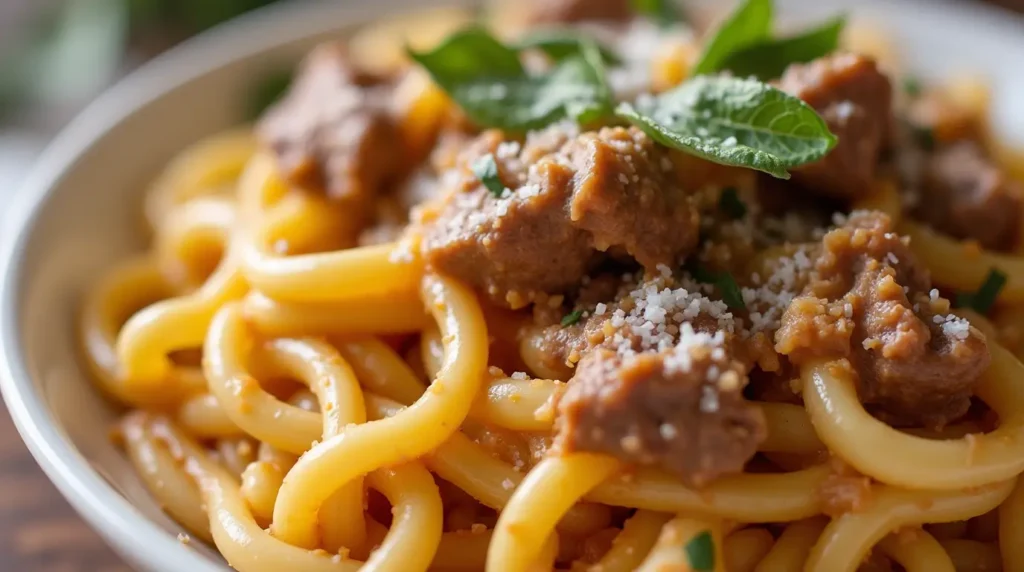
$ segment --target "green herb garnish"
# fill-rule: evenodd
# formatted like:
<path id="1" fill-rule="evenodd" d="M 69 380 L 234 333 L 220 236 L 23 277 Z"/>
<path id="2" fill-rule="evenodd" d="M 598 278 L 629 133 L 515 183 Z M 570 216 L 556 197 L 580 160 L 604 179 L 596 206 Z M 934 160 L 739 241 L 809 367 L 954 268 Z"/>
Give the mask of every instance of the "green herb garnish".
<path id="1" fill-rule="evenodd" d="M 432 51 L 418 53 L 407 49 L 411 58 L 425 68 L 437 84 L 442 87 L 473 121 L 483 127 L 494 127 L 512 131 L 537 129 L 566 118 L 585 123 L 609 114 L 611 109 L 611 94 L 606 82 L 599 48 L 591 41 L 581 41 L 578 55 L 563 58 L 549 72 L 529 76 L 521 64 L 517 50 L 503 44 L 482 28 L 472 27 L 454 33 Z"/>
<path id="2" fill-rule="evenodd" d="M 973 293 L 961 293 L 956 296 L 956 303 L 957 307 L 972 309 L 979 313 L 984 315 L 989 311 L 996 301 L 1000 292 L 1005 285 L 1008 279 L 1007 275 L 1001 271 L 993 268 L 989 273 L 977 291 Z"/>
<path id="3" fill-rule="evenodd" d="M 631 122 L 662 144 L 720 164 L 752 168 L 783 179 L 790 178 L 787 169 L 818 160 L 835 146 L 837 139 L 814 109 L 798 98 L 758 81 L 726 77 L 703 76 L 695 78 L 668 92 L 634 106 L 628 103 L 621 103 L 616 111 L 619 116 Z"/>
<path id="4" fill-rule="evenodd" d="M 487 154 L 480 157 L 473 162 L 471 166 L 472 172 L 481 182 L 496 198 L 500 198 L 506 188 L 500 178 L 496 161 L 493 154 Z"/>
<path id="5" fill-rule="evenodd" d="M 667 27 L 684 20 L 676 4 L 673 0 L 631 0 L 631 4 L 633 9 L 636 13 L 646 17 L 658 23 L 663 27 Z"/>
<path id="6" fill-rule="evenodd" d="M 715 548 L 713 539 L 710 531 L 703 531 L 691 539 L 684 547 L 689 566 L 695 572 L 710 572 L 714 570 L 715 564 Z"/>
<path id="7" fill-rule="evenodd" d="M 741 219 L 747 214 L 747 207 L 739 197 L 736 189 L 732 187 L 728 187 L 722 191 L 719 200 L 719 209 L 733 219 Z"/>
<path id="8" fill-rule="evenodd" d="M 547 72 L 531 75 L 522 67 L 517 50 L 501 43 L 485 30 L 474 26 L 453 34 L 434 50 L 422 53 L 409 52 L 410 57 L 421 65 L 477 125 L 516 132 L 537 129 L 567 118 L 579 124 L 610 123 L 626 119 L 660 143 L 716 163 L 759 170 L 780 178 L 790 177 L 786 169 L 821 159 L 837 142 L 822 118 L 805 102 L 760 81 L 730 77 L 697 77 L 657 97 L 648 97 L 634 104 L 624 103 L 613 109 L 613 96 L 607 82 L 603 59 L 597 44 L 579 35 L 574 55 L 566 55 Z M 749 6 L 771 6 L 751 0 Z"/>
<path id="9" fill-rule="evenodd" d="M 713 285 L 721 294 L 723 300 L 730 309 L 738 310 L 746 308 L 741 289 L 732 275 L 727 272 L 715 272 L 708 269 L 692 259 L 685 267 L 685 268 L 697 282 Z"/>
<path id="10" fill-rule="evenodd" d="M 904 93 L 912 97 L 916 97 L 922 93 L 922 86 L 920 80 L 913 76 L 906 76 L 903 80 L 902 84 Z"/>
<path id="11" fill-rule="evenodd" d="M 519 51 L 534 49 L 542 51 L 552 59 L 557 62 L 573 56 L 582 56 L 584 44 L 594 41 L 579 33 L 570 29 L 560 28 L 553 28 L 533 31 L 526 34 L 514 42 L 511 47 Z M 608 48 L 595 42 L 602 60 L 607 65 L 619 65 L 623 62 L 620 57 Z"/>
<path id="12" fill-rule="evenodd" d="M 768 40 L 770 36 L 774 11 L 772 0 L 743 0 L 727 20 L 723 22 L 711 39 L 706 42 L 702 55 L 692 70 L 693 75 L 709 74 L 723 69 L 722 64 L 734 53 Z"/>
<path id="13" fill-rule="evenodd" d="M 927 127 L 911 124 L 910 123 L 909 128 L 913 139 L 916 144 L 924 150 L 929 151 L 935 150 L 936 142 L 933 129 Z"/>
<path id="14" fill-rule="evenodd" d="M 261 78 L 250 93 L 247 103 L 247 118 L 256 119 L 266 111 L 269 107 L 280 99 L 287 91 L 291 84 L 293 77 L 292 70 L 277 70 Z"/>
<path id="15" fill-rule="evenodd" d="M 583 309 L 578 309 L 564 316 L 561 321 L 561 326 L 566 327 L 577 323 L 581 318 L 583 313 Z"/>
<path id="16" fill-rule="evenodd" d="M 778 39 L 770 39 L 757 43 L 728 55 L 720 66 L 740 77 L 754 76 L 762 80 L 768 80 L 780 77 L 790 64 L 808 62 L 824 56 L 836 50 L 839 42 L 839 37 L 845 24 L 845 17 L 839 17 L 813 29 L 808 30 L 796 36 Z"/>

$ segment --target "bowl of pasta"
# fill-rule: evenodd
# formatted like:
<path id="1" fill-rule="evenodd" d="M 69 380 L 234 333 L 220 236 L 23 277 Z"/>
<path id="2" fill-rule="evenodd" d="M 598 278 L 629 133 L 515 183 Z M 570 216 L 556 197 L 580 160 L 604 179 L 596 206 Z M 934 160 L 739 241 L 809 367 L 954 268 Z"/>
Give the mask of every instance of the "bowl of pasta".
<path id="1" fill-rule="evenodd" d="M 4 219 L 0 265 L 0 381 L 7 406 L 35 458 L 73 506 L 133 566 L 146 571 L 394 571 L 661 570 L 701 571 L 1024 570 L 1024 365 L 1023 155 L 1024 77 L 1007 72 L 1024 59 L 1024 24 L 1010 14 L 958 2 L 744 0 L 725 6 L 713 1 L 539 0 L 494 4 L 384 0 L 376 2 L 296 3 L 263 10 L 189 41 L 136 72 L 90 106 L 47 150 Z M 268 98 L 266 77 L 289 76 Z"/>

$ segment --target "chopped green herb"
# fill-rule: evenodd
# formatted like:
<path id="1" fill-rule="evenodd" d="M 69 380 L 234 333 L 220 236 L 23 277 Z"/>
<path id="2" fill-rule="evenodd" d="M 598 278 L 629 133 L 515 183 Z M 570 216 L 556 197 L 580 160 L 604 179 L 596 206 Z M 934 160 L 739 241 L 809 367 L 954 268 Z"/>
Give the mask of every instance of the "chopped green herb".
<path id="1" fill-rule="evenodd" d="M 566 118 L 585 123 L 611 114 L 611 92 L 606 82 L 599 48 L 593 41 L 581 40 L 578 54 L 561 60 L 549 72 L 529 76 L 522 65 L 516 50 L 503 44 L 486 31 L 475 26 L 454 33 L 432 51 L 418 53 L 407 49 L 411 58 L 422 66 L 476 124 L 482 127 L 493 127 L 513 131 L 537 129 Z"/>
<path id="2" fill-rule="evenodd" d="M 685 20 L 682 16 L 674 0 L 631 0 L 631 4 L 633 9 L 636 13 L 646 17 L 658 23 L 662 26 L 667 27 Z"/>
<path id="3" fill-rule="evenodd" d="M 568 314 L 563 317 L 560 323 L 564 327 L 570 326 L 577 323 L 581 318 L 583 313 L 583 309 L 578 309 Z"/>
<path id="4" fill-rule="evenodd" d="M 633 105 L 623 102 L 616 110 L 617 115 L 634 124 L 660 143 L 719 164 L 752 168 L 782 179 L 790 178 L 787 169 L 820 159 L 835 146 L 837 139 L 817 112 L 800 99 L 760 81 L 721 76 L 702 76 L 693 79 L 668 92 Z"/>
<path id="5" fill-rule="evenodd" d="M 961 293 L 956 296 L 956 306 L 963 308 L 970 308 L 981 314 L 985 314 L 989 311 L 996 301 L 1000 292 L 1005 285 L 1008 279 L 1007 275 L 1001 271 L 994 268 L 993 267 L 977 291 L 973 293 Z"/>
<path id="6" fill-rule="evenodd" d="M 839 17 L 793 37 L 777 39 L 767 39 L 727 55 L 721 65 L 721 69 L 729 70 L 738 77 L 756 77 L 762 80 L 768 80 L 780 77 L 790 64 L 808 62 L 824 56 L 836 50 L 845 21 L 845 17 Z"/>
<path id="7" fill-rule="evenodd" d="M 540 29 L 528 33 L 515 41 L 511 47 L 519 51 L 531 49 L 541 50 L 556 62 L 561 61 L 569 57 L 582 55 L 584 45 L 592 40 L 576 31 L 563 28 Z M 603 45 L 597 44 L 601 58 L 606 65 L 618 65 L 623 62 L 618 55 Z"/>
<path id="8" fill-rule="evenodd" d="M 722 191 L 719 201 L 719 209 L 733 219 L 741 219 L 747 214 L 747 207 L 739 197 L 736 189 L 732 187 L 728 187 Z"/>
<path id="9" fill-rule="evenodd" d="M 903 89 L 906 94 L 912 97 L 916 97 L 922 93 L 922 86 L 920 80 L 913 76 L 908 76 L 903 79 Z"/>
<path id="10" fill-rule="evenodd" d="M 743 0 L 729 18 L 725 20 L 711 38 L 705 42 L 704 50 L 692 73 L 698 75 L 713 73 L 722 69 L 722 65 L 731 54 L 760 43 L 770 38 L 773 15 L 773 0 Z"/>
<path id="11" fill-rule="evenodd" d="M 921 126 L 910 124 L 910 128 L 912 137 L 919 147 L 927 151 L 931 151 L 935 149 L 936 143 L 933 130 L 928 127 Z"/>
<path id="12" fill-rule="evenodd" d="M 738 310 L 746 308 L 740 288 L 732 275 L 727 272 L 714 272 L 706 268 L 694 260 L 690 260 L 685 267 L 685 268 L 697 282 L 714 285 L 722 296 L 722 299 L 730 309 Z"/>
<path id="13" fill-rule="evenodd" d="M 247 118 L 256 119 L 266 111 L 269 107 L 280 99 L 287 91 L 291 84 L 293 75 L 291 70 L 282 69 L 271 72 L 261 78 L 250 93 L 247 103 Z"/>
<path id="14" fill-rule="evenodd" d="M 713 539 L 710 531 L 703 531 L 691 539 L 684 547 L 689 566 L 695 572 L 710 572 L 714 570 L 715 566 L 715 548 Z"/>
<path id="15" fill-rule="evenodd" d="M 473 173 L 490 192 L 497 198 L 501 197 L 506 187 L 501 180 L 495 158 L 492 154 L 487 154 L 475 160 L 471 166 Z"/>

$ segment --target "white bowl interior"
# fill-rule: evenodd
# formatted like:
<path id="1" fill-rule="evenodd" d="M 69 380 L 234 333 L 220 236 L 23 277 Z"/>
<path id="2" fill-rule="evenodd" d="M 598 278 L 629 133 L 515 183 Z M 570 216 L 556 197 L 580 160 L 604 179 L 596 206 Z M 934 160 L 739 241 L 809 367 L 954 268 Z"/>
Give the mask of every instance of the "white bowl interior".
<path id="1" fill-rule="evenodd" d="M 2 307 L 5 397 L 18 425 L 40 463 L 74 505 L 123 554 L 144 570 L 214 570 L 223 565 L 216 553 L 194 542 L 186 550 L 174 540 L 180 529 L 158 509 L 107 434 L 117 411 L 96 394 L 78 361 L 73 324 L 84 290 L 99 274 L 142 247 L 140 201 L 144 185 L 174 153 L 200 138 L 241 121 L 239 107 L 252 83 L 266 68 L 295 60 L 316 42 L 343 34 L 346 29 L 373 16 L 428 4 L 414 0 L 286 5 L 234 23 L 159 59 L 118 87 L 85 112 L 49 150 L 28 182 L 4 225 Z M 853 6 L 857 17 L 879 23 L 891 36 L 908 65 L 930 79 L 966 70 L 977 71 L 993 80 L 997 128 L 1005 134 L 1024 133 L 1024 76 L 1012 72 L 1024 58 L 1024 26 L 1014 17 L 953 3 L 930 1 L 782 0 L 782 9 L 802 20 L 814 20 Z"/>

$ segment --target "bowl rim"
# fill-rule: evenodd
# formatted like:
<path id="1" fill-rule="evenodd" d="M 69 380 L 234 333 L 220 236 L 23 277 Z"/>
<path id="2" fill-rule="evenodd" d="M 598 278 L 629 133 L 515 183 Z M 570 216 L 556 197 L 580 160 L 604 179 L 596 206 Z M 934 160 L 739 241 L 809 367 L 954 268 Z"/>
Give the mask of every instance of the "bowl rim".
<path id="1" fill-rule="evenodd" d="M 136 508 L 99 474 L 57 428 L 51 411 L 39 396 L 26 364 L 19 332 L 23 313 L 18 303 L 22 293 L 23 270 L 29 232 L 67 173 L 94 143 L 104 138 L 114 127 L 171 90 L 236 61 L 313 36 L 342 30 L 398 10 L 436 6 L 474 6 L 479 0 L 391 0 L 330 2 L 310 0 L 270 5 L 205 31 L 164 52 L 115 83 L 75 116 L 44 149 L 0 216 L 0 392 L 20 435 L 36 462 L 76 511 L 123 555 L 129 551 L 134 562 L 155 570 L 192 570 L 198 572 L 221 572 L 226 569 L 180 543 L 169 532 L 138 512 Z M 1002 8 L 985 5 L 972 6 L 948 0 L 933 4 L 919 0 L 905 0 L 906 5 L 948 10 L 1005 31 L 1008 20 L 1020 22 L 1019 17 Z"/>
<path id="2" fill-rule="evenodd" d="M 63 180 L 91 146 L 102 139 L 117 125 L 175 88 L 235 62 L 307 38 L 342 30 L 398 10 L 439 6 L 472 6 L 476 0 L 378 0 L 374 2 L 306 2 L 273 4 L 226 22 L 178 44 L 122 78 L 77 114 L 42 151 L 0 216 L 0 392 L 16 428 L 36 463 L 80 516 L 121 554 L 152 570 L 191 570 L 197 572 L 222 572 L 225 568 L 181 544 L 172 534 L 142 514 L 96 471 L 60 431 L 48 406 L 41 399 L 27 367 L 20 333 L 23 311 L 19 306 L 29 232 Z"/>

